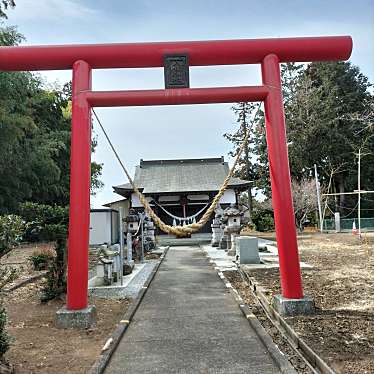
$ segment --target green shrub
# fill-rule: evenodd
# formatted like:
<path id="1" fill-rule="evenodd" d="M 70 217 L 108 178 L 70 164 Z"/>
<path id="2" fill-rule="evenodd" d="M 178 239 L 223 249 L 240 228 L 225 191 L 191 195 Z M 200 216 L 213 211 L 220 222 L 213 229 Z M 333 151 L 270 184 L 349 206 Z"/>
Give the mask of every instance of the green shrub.
<path id="1" fill-rule="evenodd" d="M 6 330 L 7 318 L 7 314 L 5 309 L 1 304 L 0 309 L 0 360 L 2 360 L 4 355 L 7 351 L 9 349 L 10 341 L 10 337 Z"/>
<path id="2" fill-rule="evenodd" d="M 5 215 L 0 217 L 0 256 L 19 243 L 22 239 L 24 232 L 25 228 L 25 224 L 21 217 L 14 215 Z"/>
<path id="3" fill-rule="evenodd" d="M 68 207 L 54 206 L 28 202 L 20 205 L 20 215 L 24 218 L 27 223 L 27 228 L 25 238 L 29 241 L 53 241 L 56 243 L 51 260 L 47 265 L 46 283 L 41 296 L 41 301 L 45 302 L 55 298 L 66 292 L 66 243 L 68 220 Z M 37 256 L 36 262 L 46 260 Z"/>
<path id="4" fill-rule="evenodd" d="M 4 359 L 4 355 L 9 348 L 11 338 L 8 333 L 6 329 L 7 321 L 7 314 L 3 304 L 3 288 L 8 284 L 16 279 L 17 275 L 17 271 L 13 268 L 3 267 L 0 270 L 0 373 L 3 365 L 8 366 Z"/>
<path id="5" fill-rule="evenodd" d="M 56 242 L 55 251 L 56 253 L 52 260 L 49 264 L 48 268 L 48 272 L 46 276 L 46 281 L 41 297 L 41 302 L 46 302 L 53 299 L 58 297 L 66 292 L 66 234 L 65 232 L 65 236 L 57 238 Z"/>
<path id="6" fill-rule="evenodd" d="M 27 202 L 20 205 L 20 214 L 26 222 L 25 240 L 30 242 L 41 241 L 54 241 L 56 238 L 61 236 L 61 233 L 65 232 L 68 220 L 68 207 L 54 206 L 29 202 Z"/>
<path id="7" fill-rule="evenodd" d="M 29 258 L 29 259 L 33 266 L 34 270 L 38 271 L 42 270 L 46 270 L 49 264 L 54 260 L 55 254 L 53 250 L 47 249 L 37 249 L 39 250 L 35 250 Z"/>
<path id="8" fill-rule="evenodd" d="M 253 222 L 256 226 L 257 230 L 262 232 L 271 231 L 275 229 L 274 219 L 273 217 L 273 213 L 268 211 L 262 210 L 260 211 L 254 211 L 252 214 L 252 218 Z"/>

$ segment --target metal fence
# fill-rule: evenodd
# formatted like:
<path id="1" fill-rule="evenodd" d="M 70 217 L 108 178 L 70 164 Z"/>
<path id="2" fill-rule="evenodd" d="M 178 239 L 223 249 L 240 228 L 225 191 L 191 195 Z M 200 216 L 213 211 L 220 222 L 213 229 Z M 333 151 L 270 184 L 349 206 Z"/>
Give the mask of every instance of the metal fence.
<path id="1" fill-rule="evenodd" d="M 351 231 L 353 227 L 353 223 L 354 221 L 357 229 L 358 227 L 358 219 L 356 218 L 349 218 L 344 219 L 341 219 L 340 222 L 341 231 Z M 361 231 L 374 231 L 374 218 L 361 218 Z M 336 230 L 335 225 L 335 220 L 333 219 L 325 219 L 323 223 L 323 230 L 326 231 L 334 231 Z"/>

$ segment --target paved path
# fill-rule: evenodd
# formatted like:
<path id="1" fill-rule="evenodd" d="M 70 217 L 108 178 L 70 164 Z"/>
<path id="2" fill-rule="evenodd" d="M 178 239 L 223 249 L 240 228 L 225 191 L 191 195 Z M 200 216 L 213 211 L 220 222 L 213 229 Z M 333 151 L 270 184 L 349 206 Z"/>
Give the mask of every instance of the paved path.
<path id="1" fill-rule="evenodd" d="M 132 374 L 161 373 L 165 374 L 174 373 L 182 374 L 191 373 L 223 374 L 244 373 L 264 373 L 268 374 L 280 373 L 271 357 L 239 309 L 235 301 L 201 251 L 196 247 L 172 247 L 160 267 L 134 318 L 114 354 L 105 372 L 107 374 L 127 373 Z"/>

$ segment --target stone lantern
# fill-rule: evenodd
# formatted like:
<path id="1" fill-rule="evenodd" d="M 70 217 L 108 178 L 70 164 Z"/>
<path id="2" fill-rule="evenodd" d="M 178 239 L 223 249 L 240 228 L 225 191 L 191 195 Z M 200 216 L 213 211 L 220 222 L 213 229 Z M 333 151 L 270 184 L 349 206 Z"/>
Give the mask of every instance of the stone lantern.
<path id="1" fill-rule="evenodd" d="M 215 211 L 215 216 L 211 225 L 212 231 L 212 238 L 211 245 L 214 247 L 218 247 L 222 238 L 223 234 L 223 230 L 224 226 L 221 221 L 223 213 L 223 211 L 219 206 Z"/>
<path id="2" fill-rule="evenodd" d="M 239 234 L 241 227 L 241 220 L 243 213 L 233 204 L 229 205 L 231 206 L 224 210 L 223 215 L 222 222 L 225 223 L 224 234 L 221 240 L 222 243 L 221 248 L 227 243 L 226 248 L 224 248 L 228 250 L 228 254 L 234 254 L 234 256 L 236 252 L 235 241 L 235 237 Z"/>
<path id="3" fill-rule="evenodd" d="M 139 222 L 140 220 L 134 209 L 130 209 L 127 217 L 125 217 L 124 222 L 125 222 L 124 229 L 127 234 L 126 238 L 127 246 L 127 262 L 124 266 L 124 270 L 123 273 L 126 274 L 132 273 L 131 272 L 134 266 L 134 262 L 132 258 L 132 235 L 136 233 L 138 231 L 139 227 Z"/>
<path id="4" fill-rule="evenodd" d="M 139 227 L 139 217 L 136 213 L 134 209 L 130 209 L 129 212 L 128 216 L 124 218 L 125 226 L 124 228 L 126 233 L 129 233 L 134 234 L 138 231 Z"/>
<path id="5" fill-rule="evenodd" d="M 144 236 L 147 238 L 151 238 L 149 239 L 153 242 L 155 242 L 155 226 L 152 220 L 147 216 L 145 216 L 144 221 Z"/>
<path id="6" fill-rule="evenodd" d="M 144 249 L 147 253 L 148 252 L 152 250 L 155 249 L 155 226 L 152 220 L 146 215 L 144 218 Z"/>

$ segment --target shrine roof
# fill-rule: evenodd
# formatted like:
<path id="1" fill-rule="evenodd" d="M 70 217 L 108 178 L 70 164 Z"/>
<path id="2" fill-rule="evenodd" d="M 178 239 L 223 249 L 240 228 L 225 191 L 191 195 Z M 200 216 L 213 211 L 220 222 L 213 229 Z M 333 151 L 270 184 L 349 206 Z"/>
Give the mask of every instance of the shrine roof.
<path id="1" fill-rule="evenodd" d="M 219 158 L 185 159 L 169 160 L 150 160 L 148 161 L 140 160 L 140 164 L 136 168 L 134 179 L 135 185 L 145 194 L 159 194 L 170 193 L 193 192 L 213 192 L 218 191 L 229 172 L 229 164 L 225 162 L 223 156 Z M 242 190 L 250 185 L 250 181 L 243 180 L 239 178 L 234 177 L 230 179 L 229 187 Z M 114 191 L 122 195 L 127 195 L 133 190 L 129 182 L 118 186 L 113 186 Z"/>

